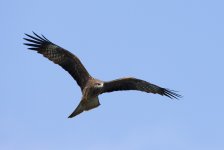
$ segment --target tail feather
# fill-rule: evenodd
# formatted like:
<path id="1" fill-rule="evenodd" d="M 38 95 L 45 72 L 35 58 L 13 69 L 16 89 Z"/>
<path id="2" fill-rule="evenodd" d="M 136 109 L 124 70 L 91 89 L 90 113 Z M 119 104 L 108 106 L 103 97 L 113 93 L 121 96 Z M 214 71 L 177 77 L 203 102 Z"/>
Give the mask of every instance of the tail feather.
<path id="1" fill-rule="evenodd" d="M 68 118 L 72 118 L 83 112 L 85 110 L 85 106 L 84 108 L 81 102 L 80 102 L 76 109 L 74 111 Z"/>
<path id="2" fill-rule="evenodd" d="M 95 108 L 99 106 L 100 105 L 98 97 L 93 97 L 95 98 L 88 99 L 87 103 L 84 103 L 82 99 L 79 104 L 74 111 L 68 118 L 72 118 L 78 115 L 84 111 L 87 111 Z"/>

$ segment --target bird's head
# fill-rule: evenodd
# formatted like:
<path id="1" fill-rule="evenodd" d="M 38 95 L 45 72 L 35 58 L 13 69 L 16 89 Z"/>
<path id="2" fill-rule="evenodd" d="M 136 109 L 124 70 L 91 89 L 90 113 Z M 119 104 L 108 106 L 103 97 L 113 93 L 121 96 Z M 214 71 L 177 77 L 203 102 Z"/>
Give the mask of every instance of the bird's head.
<path id="1" fill-rule="evenodd" d="M 102 81 L 98 81 L 94 83 L 94 87 L 97 88 L 102 88 L 104 84 Z"/>

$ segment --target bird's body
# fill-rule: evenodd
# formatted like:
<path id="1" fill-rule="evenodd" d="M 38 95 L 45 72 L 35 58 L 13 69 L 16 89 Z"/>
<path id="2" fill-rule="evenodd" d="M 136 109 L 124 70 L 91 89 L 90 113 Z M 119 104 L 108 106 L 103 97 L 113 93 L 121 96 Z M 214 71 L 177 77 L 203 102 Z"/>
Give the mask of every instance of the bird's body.
<path id="1" fill-rule="evenodd" d="M 136 90 L 151 93 L 157 94 L 164 95 L 170 98 L 176 98 L 181 97 L 180 95 L 175 93 L 175 91 L 160 87 L 143 80 L 131 77 L 126 78 L 122 78 L 106 82 L 94 78 L 90 75 L 81 62 L 75 55 L 51 42 L 46 38 L 42 34 L 42 37 L 34 33 L 35 36 L 33 36 L 26 34 L 29 38 L 23 38 L 32 43 L 25 43 L 25 45 L 32 46 L 28 49 L 34 50 L 41 54 L 50 60 L 59 65 L 69 73 L 77 83 L 80 87 L 82 92 L 82 96 L 81 100 L 79 104 L 74 111 L 68 118 L 71 118 L 85 111 L 98 107 L 100 104 L 98 96 L 103 93 L 124 90 Z"/>
<path id="2" fill-rule="evenodd" d="M 76 115 L 77 115 L 85 110 L 87 111 L 88 110 L 98 107 L 100 104 L 98 97 L 98 96 L 102 91 L 103 86 L 103 82 L 99 80 L 95 79 L 91 77 L 86 84 L 85 88 L 82 91 L 82 98 L 79 105 L 78 106 L 73 113 L 69 116 L 70 118 Z"/>

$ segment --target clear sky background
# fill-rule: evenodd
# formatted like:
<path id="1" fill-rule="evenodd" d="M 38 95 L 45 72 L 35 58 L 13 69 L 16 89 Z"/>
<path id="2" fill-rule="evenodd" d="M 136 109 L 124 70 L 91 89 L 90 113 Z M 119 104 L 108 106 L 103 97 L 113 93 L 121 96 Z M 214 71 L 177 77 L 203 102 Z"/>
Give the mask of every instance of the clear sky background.
<path id="1" fill-rule="evenodd" d="M 24 0 L 17 1 L 7 0 L 0 0 L 0 7 L 1 30 L 0 59 L 1 66 L 0 81 L 0 150 L 7 150 L 75 150 L 150 150 L 224 150 L 224 99 L 223 92 L 224 78 L 224 2 L 220 0 L 159 0 L 155 1 L 145 0 L 115 0 L 111 1 L 99 0 L 80 0 L 66 1 L 40 0 L 36 1 Z M 176 90 L 185 97 L 180 100 L 171 100 L 166 97 L 134 91 L 130 92 L 116 92 L 100 96 L 101 107 L 84 113 L 72 119 L 67 118 L 80 101 L 81 93 L 79 88 L 68 73 L 61 68 L 35 52 L 27 50 L 23 43 L 24 32 L 31 35 L 32 31 L 45 35 L 48 39 L 75 54 L 79 57 L 92 76 L 106 81 L 121 77 L 131 76 L 140 78 L 161 86 Z"/>

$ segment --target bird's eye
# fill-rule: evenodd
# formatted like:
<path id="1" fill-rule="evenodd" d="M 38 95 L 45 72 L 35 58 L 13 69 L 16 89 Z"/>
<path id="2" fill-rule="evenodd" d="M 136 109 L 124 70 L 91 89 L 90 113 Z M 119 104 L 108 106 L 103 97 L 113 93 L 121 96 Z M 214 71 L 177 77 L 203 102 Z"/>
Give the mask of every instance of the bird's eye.
<path id="1" fill-rule="evenodd" d="M 98 86 L 101 86 L 101 83 L 97 83 L 94 85 Z"/>

